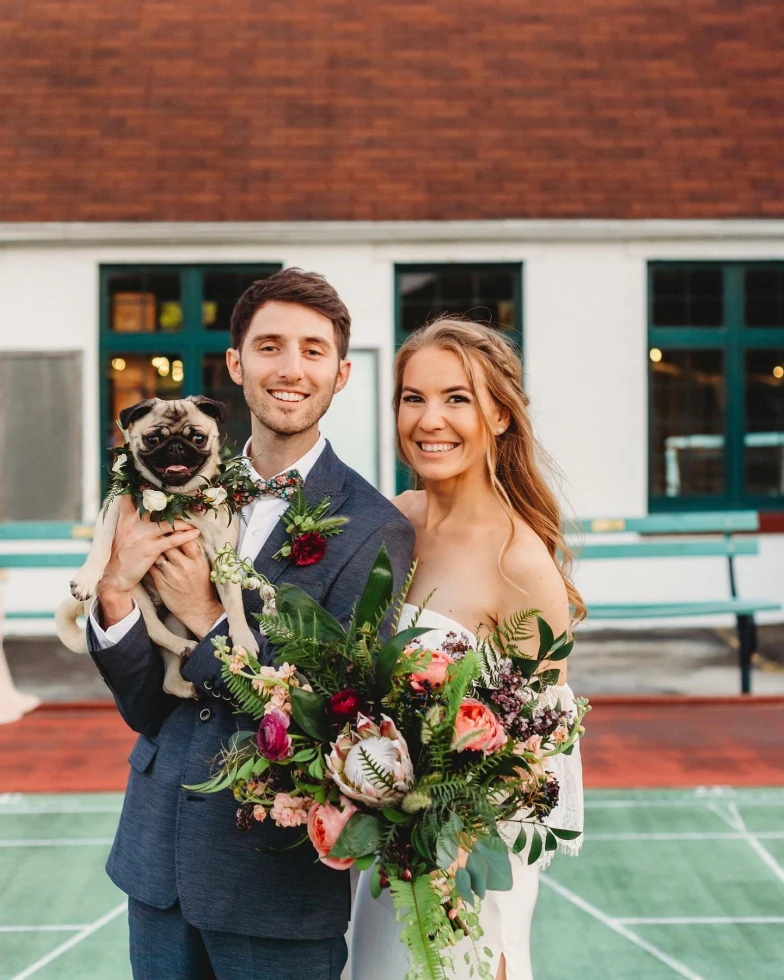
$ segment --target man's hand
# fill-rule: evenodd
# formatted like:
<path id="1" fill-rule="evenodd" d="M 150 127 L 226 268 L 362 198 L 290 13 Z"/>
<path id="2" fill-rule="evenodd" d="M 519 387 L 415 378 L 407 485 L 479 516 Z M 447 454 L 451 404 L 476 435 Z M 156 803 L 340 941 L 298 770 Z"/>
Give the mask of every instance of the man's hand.
<path id="1" fill-rule="evenodd" d="M 183 521 L 175 521 L 174 531 L 168 523 L 152 523 L 147 515 L 141 520 L 129 496 L 124 496 L 121 501 L 120 514 L 112 545 L 112 554 L 97 589 L 104 629 L 119 622 L 133 610 L 131 592 L 165 551 L 196 541 L 199 536 L 198 530 L 192 525 Z"/>
<path id="2" fill-rule="evenodd" d="M 155 585 L 165 606 L 200 640 L 209 632 L 224 610 L 217 598 L 216 591 L 210 580 L 210 566 L 204 553 L 195 541 L 189 541 L 178 547 L 169 548 L 150 570 Z"/>

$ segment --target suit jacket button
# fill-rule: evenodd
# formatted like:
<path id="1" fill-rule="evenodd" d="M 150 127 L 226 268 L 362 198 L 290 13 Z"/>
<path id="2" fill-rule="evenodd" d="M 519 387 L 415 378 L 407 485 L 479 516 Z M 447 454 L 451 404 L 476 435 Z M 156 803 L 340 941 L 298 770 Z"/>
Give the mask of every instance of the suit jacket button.
<path id="1" fill-rule="evenodd" d="M 203 686 L 205 690 L 210 691 L 211 691 L 213 687 L 212 682 L 208 681 L 205 681 Z"/>
<path id="2" fill-rule="evenodd" d="M 208 708 L 205 708 L 200 711 L 199 716 L 200 720 L 204 722 L 208 721 L 212 715 L 212 711 Z"/>

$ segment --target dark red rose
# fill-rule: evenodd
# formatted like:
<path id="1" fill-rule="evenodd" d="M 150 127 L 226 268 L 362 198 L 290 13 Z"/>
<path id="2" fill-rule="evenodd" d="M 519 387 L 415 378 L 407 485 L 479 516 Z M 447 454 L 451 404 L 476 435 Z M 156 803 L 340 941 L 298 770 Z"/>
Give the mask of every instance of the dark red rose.
<path id="1" fill-rule="evenodd" d="M 295 537 L 292 542 L 291 558 L 296 566 L 308 566 L 318 562 L 325 556 L 327 544 L 326 538 L 318 532 L 308 532 Z"/>
<path id="2" fill-rule="evenodd" d="M 339 724 L 355 720 L 361 709 L 362 703 L 357 691 L 353 689 L 345 689 L 334 694 L 329 700 L 327 707 L 327 714 L 333 722 Z"/>

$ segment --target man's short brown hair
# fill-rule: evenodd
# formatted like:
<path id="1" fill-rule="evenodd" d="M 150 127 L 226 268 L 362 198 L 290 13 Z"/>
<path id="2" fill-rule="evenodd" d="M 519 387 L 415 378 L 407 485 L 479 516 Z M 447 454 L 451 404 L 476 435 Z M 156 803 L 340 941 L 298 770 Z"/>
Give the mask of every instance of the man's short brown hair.
<path id="1" fill-rule="evenodd" d="M 232 346 L 239 351 L 247 334 L 252 318 L 266 303 L 274 301 L 295 304 L 308 308 L 328 318 L 333 324 L 339 360 L 345 359 L 349 345 L 351 320 L 347 309 L 335 290 L 321 274 L 304 271 L 298 268 L 288 268 L 279 271 L 267 278 L 256 281 L 242 294 L 233 311 L 230 325 Z"/>

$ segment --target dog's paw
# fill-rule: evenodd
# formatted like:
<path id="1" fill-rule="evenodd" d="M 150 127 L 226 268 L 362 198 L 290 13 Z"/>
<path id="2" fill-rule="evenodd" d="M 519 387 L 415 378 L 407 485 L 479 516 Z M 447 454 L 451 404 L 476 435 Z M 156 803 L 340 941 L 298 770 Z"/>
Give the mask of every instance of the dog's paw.
<path id="1" fill-rule="evenodd" d="M 176 654 L 182 659 L 186 661 L 198 644 L 196 641 L 187 640 L 183 639 L 179 648 Z"/>
<path id="2" fill-rule="evenodd" d="M 96 593 L 99 580 L 92 577 L 88 574 L 81 572 L 69 583 L 71 594 L 74 598 L 80 601 L 85 602 L 93 598 Z"/>
<path id="3" fill-rule="evenodd" d="M 172 673 L 164 677 L 163 688 L 164 692 L 182 699 L 195 699 L 197 695 L 195 686 L 190 682 L 181 677 L 178 673 Z"/>
<path id="4" fill-rule="evenodd" d="M 231 640 L 234 647 L 243 647 L 251 654 L 255 655 L 259 649 L 258 643 L 252 631 L 247 626 L 243 626 L 236 629 L 230 629 Z"/>

